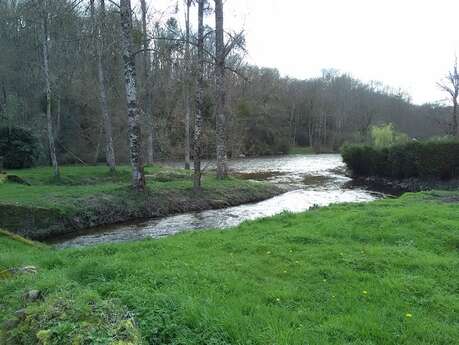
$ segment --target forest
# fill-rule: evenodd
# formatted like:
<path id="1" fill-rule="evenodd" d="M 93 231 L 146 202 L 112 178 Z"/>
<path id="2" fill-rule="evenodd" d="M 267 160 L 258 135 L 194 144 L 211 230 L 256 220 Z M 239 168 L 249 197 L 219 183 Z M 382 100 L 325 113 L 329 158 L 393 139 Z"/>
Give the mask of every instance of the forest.
<path id="1" fill-rule="evenodd" d="M 333 69 L 324 69 L 321 77 L 301 80 L 281 76 L 277 69 L 250 65 L 245 62 L 246 51 L 243 27 L 239 32 L 223 31 L 223 7 L 220 11 L 221 29 L 204 23 L 212 23 L 214 14 L 218 25 L 218 7 L 212 1 L 202 5 L 203 28 L 194 20 L 199 9 L 196 1 L 186 0 L 177 3 L 173 11 L 159 13 L 142 1 L 126 10 L 127 21 L 132 23 L 127 36 L 137 90 L 139 152 L 149 165 L 155 160 L 185 160 L 188 167 L 196 151 L 193 146 L 196 122 L 202 122 L 198 154 L 204 158 L 217 157 L 219 142 L 227 157 L 273 155 L 288 152 L 292 146 L 312 146 L 316 152 L 337 152 L 344 142 L 366 142 L 372 125 L 393 123 L 397 129 L 413 138 L 424 138 L 443 135 L 447 132 L 451 108 L 437 104 L 414 105 L 403 91 L 393 89 L 378 82 L 364 82 Z M 1 0 L 0 8 L 0 125 L 9 128 L 16 126 L 30 130 L 40 143 L 36 164 L 82 164 L 105 163 L 113 167 L 117 163 L 127 163 L 130 157 L 125 79 L 125 56 L 122 30 L 122 9 L 112 1 L 52 0 Z M 196 101 L 197 89 L 202 93 L 202 100 Z"/>

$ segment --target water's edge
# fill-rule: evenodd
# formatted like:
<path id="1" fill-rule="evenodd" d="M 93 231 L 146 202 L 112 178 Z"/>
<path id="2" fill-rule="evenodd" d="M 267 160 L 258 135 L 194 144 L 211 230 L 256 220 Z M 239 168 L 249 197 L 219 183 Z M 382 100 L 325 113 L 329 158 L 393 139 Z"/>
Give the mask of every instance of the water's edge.
<path id="1" fill-rule="evenodd" d="M 327 155 L 308 155 L 286 156 L 263 158 L 253 158 L 231 161 L 229 165 L 233 173 L 238 177 L 269 182 L 275 192 L 272 196 L 249 200 L 221 208 L 209 207 L 204 211 L 188 210 L 176 215 L 131 222 L 82 230 L 78 232 L 55 238 L 50 242 L 59 248 L 92 245 L 103 243 L 119 242 L 166 236 L 189 230 L 210 229 L 223 229 L 236 226 L 242 222 L 275 215 L 284 211 L 295 212 L 305 211 L 312 207 L 329 205 L 333 203 L 352 202 L 366 202 L 381 198 L 382 194 L 369 191 L 362 188 L 345 187 L 351 179 L 345 176 L 345 170 L 340 155 L 329 154 Z"/>

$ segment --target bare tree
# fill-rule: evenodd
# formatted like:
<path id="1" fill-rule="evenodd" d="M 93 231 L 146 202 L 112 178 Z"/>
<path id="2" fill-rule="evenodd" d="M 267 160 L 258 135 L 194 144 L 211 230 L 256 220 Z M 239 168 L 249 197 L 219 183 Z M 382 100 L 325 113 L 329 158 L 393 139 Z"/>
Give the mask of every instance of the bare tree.
<path id="1" fill-rule="evenodd" d="M 186 0 L 185 27 L 185 69 L 185 83 L 184 92 L 185 114 L 185 169 L 188 170 L 190 169 L 190 154 L 191 132 L 191 100 L 190 96 L 191 84 L 190 78 L 191 74 L 190 36 L 190 10 L 193 0 Z"/>
<path id="2" fill-rule="evenodd" d="M 49 147 L 53 170 L 53 174 L 56 179 L 60 176 L 59 168 L 55 146 L 55 140 L 53 132 L 53 125 L 51 109 L 52 101 L 52 94 L 49 67 L 49 44 L 50 38 L 48 26 L 49 26 L 49 12 L 47 0 L 39 0 L 40 9 L 42 14 L 42 31 L 43 29 L 42 37 L 43 59 L 43 68 L 45 80 L 46 102 L 46 109 L 47 127 Z"/>
<path id="3" fill-rule="evenodd" d="M 96 18 L 94 0 L 90 0 L 91 15 L 93 22 L 93 27 L 95 39 L 95 50 L 97 61 L 97 75 L 99 84 L 100 104 L 103 120 L 103 124 L 105 137 L 106 153 L 106 161 L 112 173 L 116 170 L 116 164 L 112 130 L 112 117 L 109 109 L 107 91 L 107 87 L 105 77 L 105 71 L 103 62 L 104 60 L 104 54 L 106 26 L 105 0 L 100 0 L 100 18 L 98 22 Z"/>
<path id="4" fill-rule="evenodd" d="M 459 86 L 459 81 L 458 62 L 456 56 L 455 60 L 454 65 L 452 69 L 445 78 L 444 80 L 438 83 L 439 88 L 448 94 L 451 100 L 453 106 L 452 119 L 450 129 L 450 134 L 454 136 L 459 136 L 458 127 L 458 121 L 457 114 L 458 108 Z"/>
<path id="5" fill-rule="evenodd" d="M 225 100 L 226 96 L 225 87 L 225 62 L 226 56 L 224 40 L 224 25 L 223 0 L 215 0 L 215 12 L 216 34 L 216 65 L 215 69 L 216 81 L 216 143 L 217 165 L 217 178 L 222 179 L 227 176 L 226 152 L 225 123 Z"/>
<path id="6" fill-rule="evenodd" d="M 204 48 L 204 9 L 206 0 L 198 0 L 198 28 L 197 51 L 197 57 L 198 61 L 197 72 L 196 105 L 196 110 L 194 127 L 193 146 L 194 170 L 194 174 L 193 185 L 195 190 L 198 191 L 201 189 L 201 179 L 202 175 L 201 168 L 202 140 L 202 130 L 204 107 L 204 67 L 205 63 Z"/>
<path id="7" fill-rule="evenodd" d="M 143 60 L 143 98 L 144 112 L 147 120 L 148 136 L 147 159 L 148 164 L 153 164 L 154 158 L 154 139 L 155 135 L 154 130 L 154 122 L 152 108 L 152 98 L 150 81 L 151 59 L 151 55 L 149 45 L 149 40 L 147 24 L 148 9 L 145 0 L 140 0 L 142 23 L 142 30 L 143 38 L 142 36 Z"/>
<path id="8" fill-rule="evenodd" d="M 143 191 L 145 188 L 145 181 L 144 170 L 141 151 L 141 138 L 140 117 L 137 102 L 136 69 L 135 62 L 135 57 L 133 53 L 132 22 L 131 0 L 120 0 L 120 11 L 122 35 L 122 43 L 124 67 L 124 72 L 126 97 L 128 112 L 128 133 L 130 158 L 132 169 L 132 180 L 133 188 L 138 191 Z"/>

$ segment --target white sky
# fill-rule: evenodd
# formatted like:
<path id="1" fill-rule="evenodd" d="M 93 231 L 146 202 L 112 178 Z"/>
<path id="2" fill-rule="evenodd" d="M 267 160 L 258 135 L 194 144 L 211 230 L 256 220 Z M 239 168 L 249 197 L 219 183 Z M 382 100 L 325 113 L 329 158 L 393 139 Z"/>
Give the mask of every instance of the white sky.
<path id="1" fill-rule="evenodd" d="M 443 100 L 444 96 L 435 85 L 448 71 L 452 65 L 456 51 L 459 56 L 459 0 L 225 0 L 225 27 L 228 31 L 244 29 L 246 33 L 248 53 L 247 61 L 252 64 L 279 69 L 282 75 L 298 78 L 307 78 L 320 76 L 323 68 L 334 68 L 365 81 L 376 80 L 394 88 L 400 88 L 412 96 L 413 103 L 433 102 Z M 177 0 L 148 0 L 155 14 L 156 19 L 159 12 L 172 12 Z M 213 16 L 207 20 L 213 26 Z M 178 1 L 181 6 L 183 0 Z"/>

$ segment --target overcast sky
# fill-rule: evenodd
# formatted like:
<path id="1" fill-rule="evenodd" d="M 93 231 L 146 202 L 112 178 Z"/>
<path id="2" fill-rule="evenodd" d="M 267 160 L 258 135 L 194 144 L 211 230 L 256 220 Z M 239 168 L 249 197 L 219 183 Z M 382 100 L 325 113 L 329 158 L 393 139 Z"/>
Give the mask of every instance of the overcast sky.
<path id="1" fill-rule="evenodd" d="M 247 62 L 261 66 L 278 68 L 282 75 L 298 78 L 307 78 L 319 76 L 323 68 L 334 68 L 365 81 L 376 80 L 394 88 L 400 88 L 408 93 L 415 103 L 434 102 L 445 98 L 435 85 L 451 68 L 456 52 L 459 56 L 459 0 L 226 0 L 225 4 L 226 30 L 244 29 L 246 33 L 248 53 Z M 172 9 L 178 0 L 149 0 L 150 6 L 156 13 Z M 209 24 L 212 24 L 212 18 L 208 18 Z"/>

